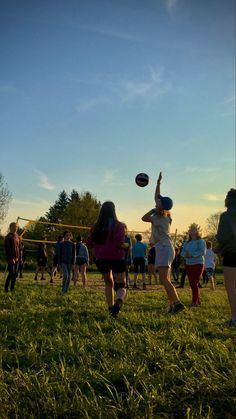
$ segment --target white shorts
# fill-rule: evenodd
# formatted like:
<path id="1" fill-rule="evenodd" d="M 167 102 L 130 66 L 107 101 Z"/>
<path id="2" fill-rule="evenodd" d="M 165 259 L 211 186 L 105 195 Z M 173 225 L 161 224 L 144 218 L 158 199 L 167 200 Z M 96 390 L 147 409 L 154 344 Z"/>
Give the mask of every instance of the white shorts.
<path id="1" fill-rule="evenodd" d="M 164 245 L 160 243 L 157 243 L 155 246 L 156 253 L 155 264 L 158 267 L 170 267 L 174 259 L 175 253 L 174 248 L 172 244 L 168 244 Z"/>

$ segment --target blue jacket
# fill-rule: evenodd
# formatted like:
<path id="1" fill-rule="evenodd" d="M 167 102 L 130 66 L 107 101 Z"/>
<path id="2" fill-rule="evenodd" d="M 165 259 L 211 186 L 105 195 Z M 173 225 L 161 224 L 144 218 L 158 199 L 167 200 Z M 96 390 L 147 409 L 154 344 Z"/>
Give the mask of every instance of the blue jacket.
<path id="1" fill-rule="evenodd" d="M 181 252 L 181 257 L 182 255 L 185 259 L 186 264 L 189 265 L 204 264 L 204 257 L 206 253 L 206 244 L 204 240 L 202 239 L 193 239 L 195 240 L 186 241 L 183 246 L 183 248 Z M 190 257 L 185 256 L 189 252 L 190 256 Z"/>

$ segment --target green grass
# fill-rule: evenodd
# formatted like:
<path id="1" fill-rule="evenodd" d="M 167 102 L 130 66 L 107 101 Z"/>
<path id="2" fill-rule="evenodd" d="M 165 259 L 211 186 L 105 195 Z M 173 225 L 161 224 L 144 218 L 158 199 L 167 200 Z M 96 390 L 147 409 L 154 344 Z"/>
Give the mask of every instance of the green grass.
<path id="1" fill-rule="evenodd" d="M 103 286 L 99 275 L 89 274 L 88 289 L 71 286 L 68 295 L 61 296 L 59 279 L 55 285 L 49 285 L 47 281 L 33 281 L 33 274 L 26 274 L 24 279 L 17 282 L 15 293 L 4 294 L 2 274 L 0 285 L 1 310 L 0 319 L 0 418 L 99 418 L 103 419 L 128 418 L 190 418 L 226 418 L 231 419 L 236 417 L 236 380 L 235 343 L 236 329 L 223 329 L 218 325 L 230 316 L 225 291 L 221 285 L 214 293 L 208 288 L 201 289 L 202 307 L 191 311 L 189 307 L 191 295 L 188 287 L 178 293 L 188 308 L 175 316 L 166 315 L 167 299 L 160 285 L 156 291 L 154 286 L 147 291 L 130 291 L 118 319 L 109 318 L 105 302 Z"/>

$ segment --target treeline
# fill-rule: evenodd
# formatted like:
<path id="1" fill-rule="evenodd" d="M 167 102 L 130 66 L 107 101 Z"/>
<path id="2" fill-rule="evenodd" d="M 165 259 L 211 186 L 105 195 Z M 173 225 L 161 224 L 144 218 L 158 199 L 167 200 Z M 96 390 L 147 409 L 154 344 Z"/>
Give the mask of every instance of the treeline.
<path id="1" fill-rule="evenodd" d="M 69 196 L 64 190 L 58 194 L 58 198 L 55 202 L 49 209 L 44 216 L 40 217 L 37 221 L 41 222 L 61 224 L 85 227 L 90 227 L 96 220 L 101 206 L 101 202 L 89 192 L 79 193 L 73 189 Z M 55 226 L 48 224 L 35 223 L 30 225 L 24 238 L 35 239 L 39 240 L 45 236 L 49 240 L 56 240 L 58 235 L 62 234 L 66 227 Z M 78 229 L 74 227 L 69 228 L 72 232 L 74 237 L 79 233 L 83 235 L 86 238 L 88 230 L 82 228 Z"/>

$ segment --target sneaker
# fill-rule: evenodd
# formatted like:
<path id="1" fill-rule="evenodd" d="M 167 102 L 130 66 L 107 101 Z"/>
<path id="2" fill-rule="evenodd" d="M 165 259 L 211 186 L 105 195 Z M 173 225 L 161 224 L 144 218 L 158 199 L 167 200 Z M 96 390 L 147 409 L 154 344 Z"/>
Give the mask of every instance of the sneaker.
<path id="1" fill-rule="evenodd" d="M 139 289 L 135 283 L 133 286 L 133 289 Z"/>
<path id="2" fill-rule="evenodd" d="M 35 275 L 34 280 L 37 281 L 37 277 Z"/>
<path id="3" fill-rule="evenodd" d="M 185 308 L 184 304 L 183 304 L 179 301 L 174 303 L 173 302 L 172 309 L 171 313 L 174 314 L 175 314 L 181 311 Z"/>
<path id="4" fill-rule="evenodd" d="M 41 276 L 41 280 L 46 280 L 46 278 L 42 277 Z"/>
<path id="5" fill-rule="evenodd" d="M 236 327 L 236 320 L 235 320 L 231 318 L 232 319 L 230 319 L 226 321 L 221 324 L 221 327 Z"/>
<path id="6" fill-rule="evenodd" d="M 111 307 L 111 313 L 112 317 L 116 318 L 118 315 L 122 305 L 122 300 L 118 299 L 120 300 L 117 300 L 115 304 Z"/>
<path id="7" fill-rule="evenodd" d="M 172 304 L 168 307 L 167 312 L 167 314 L 171 314 L 173 311 L 173 304 Z"/>
<path id="8" fill-rule="evenodd" d="M 143 286 L 143 290 L 144 290 L 148 289 L 146 288 L 146 284 L 144 282 Z"/>

